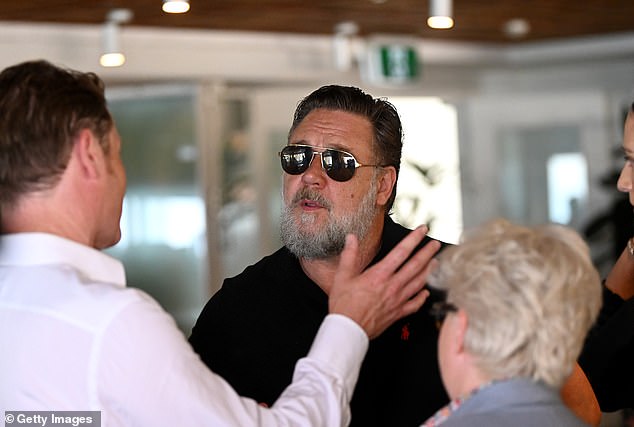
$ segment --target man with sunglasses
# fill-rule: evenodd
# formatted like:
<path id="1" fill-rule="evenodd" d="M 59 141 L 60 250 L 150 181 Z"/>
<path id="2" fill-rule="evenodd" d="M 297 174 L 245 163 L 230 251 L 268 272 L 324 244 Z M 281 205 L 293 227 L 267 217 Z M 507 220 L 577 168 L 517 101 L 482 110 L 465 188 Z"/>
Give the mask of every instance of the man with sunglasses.
<path id="1" fill-rule="evenodd" d="M 327 300 L 345 234 L 352 233 L 358 236 L 363 257 L 361 267 L 375 264 L 407 234 L 408 230 L 392 221 L 389 215 L 395 196 L 402 148 L 402 127 L 397 111 L 388 101 L 373 98 L 357 88 L 332 85 L 319 88 L 302 100 L 296 109 L 287 144 L 279 153 L 284 176 L 284 205 L 281 222 L 281 237 L 284 247 L 247 268 L 238 276 L 228 279 L 204 308 L 192 332 L 190 342 L 207 365 L 224 376 L 240 393 L 270 406 L 290 382 L 294 363 L 307 351 L 321 321 L 327 313 Z M 449 400 L 440 377 L 436 352 L 438 331 L 428 311 L 432 304 L 442 299 L 441 294 L 433 292 L 418 312 L 397 322 L 371 342 L 351 403 L 352 426 L 418 426 Z M 585 419 L 597 419 L 596 402 L 585 377 L 577 369 L 567 387 L 566 401 Z"/>
<path id="2" fill-rule="evenodd" d="M 360 267 L 364 268 L 377 262 L 407 234 L 408 230 L 392 221 L 389 215 L 395 196 L 402 148 L 402 127 L 397 111 L 388 101 L 373 98 L 355 87 L 325 86 L 308 95 L 297 107 L 288 137 L 288 143 L 279 154 L 284 175 L 283 186 L 284 205 L 281 221 L 281 237 L 284 247 L 256 263 L 234 278 L 227 279 L 203 310 L 189 340 L 206 364 L 225 378 L 242 394 L 253 398 L 265 405 L 272 405 L 291 380 L 294 364 L 308 350 L 320 324 L 327 312 L 327 302 L 346 233 L 353 233 L 358 237 L 362 256 Z M 371 342 L 351 403 L 352 426 L 417 426 L 448 401 L 439 375 L 436 353 L 437 330 L 427 308 L 439 295 L 431 295 L 420 311 L 397 322 Z"/>
<path id="3" fill-rule="evenodd" d="M 349 236 L 332 281 L 324 319 L 315 339 L 297 363 L 292 382 L 272 408 L 264 408 L 251 399 L 240 397 L 221 377 L 207 370 L 170 317 L 153 299 L 139 290 L 127 288 L 123 264 L 100 251 L 114 244 L 122 237 L 119 224 L 127 179 L 120 154 L 122 143 L 105 100 L 103 83 L 96 75 L 60 68 L 44 61 L 29 61 L 0 71 L 0 349 L 0 410 L 9 422 L 29 411 L 52 411 L 63 417 L 63 411 L 95 411 L 99 414 L 71 414 L 75 418 L 96 416 L 91 425 L 113 426 L 346 426 L 350 417 L 348 404 L 370 338 L 376 336 L 395 320 L 417 310 L 429 295 L 422 288 L 438 243 L 432 243 L 408 258 L 425 234 L 424 226 L 411 233 L 375 267 L 362 272 L 357 261 L 359 246 L 354 236 Z"/>

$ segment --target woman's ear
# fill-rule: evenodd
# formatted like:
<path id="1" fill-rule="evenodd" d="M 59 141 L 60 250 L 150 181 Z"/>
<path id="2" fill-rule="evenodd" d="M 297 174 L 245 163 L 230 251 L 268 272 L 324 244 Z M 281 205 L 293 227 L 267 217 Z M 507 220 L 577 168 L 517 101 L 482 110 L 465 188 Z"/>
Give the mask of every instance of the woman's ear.
<path id="1" fill-rule="evenodd" d="M 456 347 L 456 351 L 460 353 L 464 353 L 464 340 L 466 335 L 468 322 L 468 318 L 466 312 L 460 308 L 455 314 L 454 312 L 452 321 L 454 322 L 453 329 L 454 333 L 452 338 Z"/>

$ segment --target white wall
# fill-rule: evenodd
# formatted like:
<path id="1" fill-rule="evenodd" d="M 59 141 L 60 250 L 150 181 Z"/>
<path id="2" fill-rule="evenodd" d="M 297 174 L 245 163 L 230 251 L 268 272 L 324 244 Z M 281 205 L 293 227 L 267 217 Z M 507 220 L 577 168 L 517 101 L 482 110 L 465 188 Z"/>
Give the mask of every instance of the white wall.
<path id="1" fill-rule="evenodd" d="M 501 46 L 419 40 L 417 47 L 422 63 L 422 80 L 419 84 L 401 87 L 381 87 L 362 81 L 356 68 L 346 71 L 338 71 L 333 62 L 332 38 L 327 36 L 300 36 L 123 27 L 121 44 L 127 56 L 126 65 L 115 69 L 104 69 L 97 64 L 100 48 L 101 27 L 94 25 L 24 25 L 0 22 L 0 68 L 25 60 L 42 58 L 77 69 L 97 71 L 109 85 L 164 81 L 210 82 L 222 86 L 290 86 L 315 87 L 326 82 L 334 82 L 360 85 L 374 95 L 429 95 L 438 96 L 458 106 L 465 189 L 464 217 L 467 224 L 476 223 L 495 214 L 493 208 L 498 205 L 497 194 L 491 184 L 498 159 L 490 153 L 494 129 L 509 121 L 519 124 L 523 120 L 534 121 L 545 115 L 541 109 L 546 101 L 569 121 L 578 121 L 584 128 L 584 141 L 591 166 L 591 180 L 609 164 L 608 151 L 620 137 L 618 121 L 619 108 L 634 97 L 634 32 L 607 38 L 578 39 L 570 41 Z M 368 40 L 356 39 L 352 40 L 352 49 L 360 56 Z M 598 193 L 592 195 L 596 210 L 606 200 Z"/>
<path id="2" fill-rule="evenodd" d="M 101 45 L 101 25 L 64 25 L 24 24 L 0 21 L 0 68 L 29 59 L 42 58 L 77 69 L 96 71 L 109 83 L 167 80 L 216 80 L 254 84 L 291 84 L 330 81 L 360 82 L 358 70 L 338 71 L 334 65 L 333 38 L 328 36 L 293 36 L 282 34 L 184 30 L 123 26 L 121 30 L 121 45 L 128 59 L 124 67 L 108 69 L 99 66 L 98 61 Z M 634 33 L 625 33 L 611 37 L 580 39 L 562 42 L 498 45 L 443 42 L 415 39 L 422 64 L 423 79 L 418 85 L 389 89 L 395 92 L 454 96 L 506 88 L 532 90 L 539 86 L 574 87 L 585 86 L 593 80 L 600 85 L 618 88 L 624 83 L 631 83 L 631 71 L 634 60 Z M 378 40 L 389 40 L 395 37 L 376 35 L 365 39 L 355 38 L 351 43 L 354 56 L 362 60 L 364 48 Z"/>
<path id="3" fill-rule="evenodd" d="M 73 68 L 98 72 L 108 83 L 166 80 L 217 80 L 255 84 L 295 84 L 304 82 L 345 81 L 354 83 L 360 80 L 356 70 L 340 71 L 335 68 L 331 36 L 292 36 L 280 34 L 234 33 L 229 32 L 123 27 L 121 31 L 121 44 L 128 60 L 123 67 L 111 69 L 101 68 L 98 63 L 101 43 L 101 27 L 96 25 L 40 25 L 0 22 L 0 67 L 31 59 L 42 58 Z M 429 58 L 434 67 L 423 66 L 427 82 L 440 82 L 449 89 L 468 86 L 473 81 L 468 71 L 454 67 L 453 63 L 476 62 L 498 53 L 489 48 L 460 46 L 446 48 L 444 43 L 421 45 L 421 53 L 425 61 Z M 357 38 L 353 43 L 355 52 L 360 52 L 365 43 Z M 436 84 L 426 83 L 415 90 L 435 90 Z M 452 79 L 446 74 L 449 66 L 460 78 Z"/>

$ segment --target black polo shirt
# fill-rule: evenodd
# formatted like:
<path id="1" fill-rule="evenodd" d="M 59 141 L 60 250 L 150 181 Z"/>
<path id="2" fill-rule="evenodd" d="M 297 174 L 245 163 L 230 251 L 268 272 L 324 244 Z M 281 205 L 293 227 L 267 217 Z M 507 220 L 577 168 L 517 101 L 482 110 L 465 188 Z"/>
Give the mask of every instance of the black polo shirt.
<path id="1" fill-rule="evenodd" d="M 241 394 L 271 406 L 290 383 L 296 362 L 307 354 L 321 322 L 328 313 L 328 296 L 304 274 L 297 258 L 284 248 L 248 267 L 238 276 L 225 280 L 222 287 L 205 306 L 193 329 L 190 341 L 194 349 L 211 369 L 223 377 Z M 432 303 L 442 297 L 433 292 L 419 312 L 398 321 L 370 343 L 351 402 L 352 426 L 418 426 L 449 401 L 441 381 L 437 358 L 437 328 L 428 311 Z M 380 250 L 373 263 L 384 257 L 409 231 L 386 217 Z"/>

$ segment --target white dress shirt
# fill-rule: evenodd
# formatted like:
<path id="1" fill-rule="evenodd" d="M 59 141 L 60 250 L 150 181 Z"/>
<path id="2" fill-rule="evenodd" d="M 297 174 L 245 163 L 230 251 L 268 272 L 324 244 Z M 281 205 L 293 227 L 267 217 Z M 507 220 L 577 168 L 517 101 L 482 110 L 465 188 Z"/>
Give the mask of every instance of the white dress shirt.
<path id="1" fill-rule="evenodd" d="M 101 411 L 102 426 L 278 426 L 331 426 L 348 425 L 350 418 L 349 403 L 368 344 L 368 338 L 361 328 L 347 317 L 332 314 L 326 317 L 308 355 L 297 363 L 292 383 L 270 409 L 261 407 L 253 400 L 241 397 L 220 377 L 209 371 L 192 349 L 169 315 L 148 295 L 138 290 L 125 287 L 125 271 L 120 262 L 102 252 L 53 235 L 40 233 L 0 235 L 0 411 Z"/>

